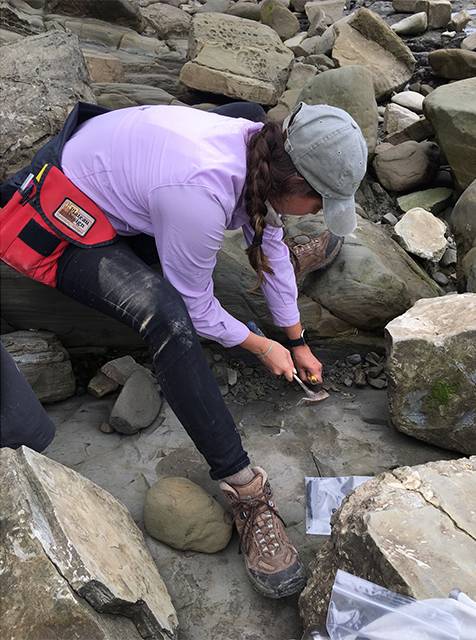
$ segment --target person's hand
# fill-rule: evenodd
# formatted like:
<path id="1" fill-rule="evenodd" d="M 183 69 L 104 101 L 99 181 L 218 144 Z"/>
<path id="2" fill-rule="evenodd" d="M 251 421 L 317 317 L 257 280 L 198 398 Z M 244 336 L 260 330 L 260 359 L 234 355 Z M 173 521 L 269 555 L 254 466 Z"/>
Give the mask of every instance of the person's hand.
<path id="1" fill-rule="evenodd" d="M 307 345 L 292 348 L 292 354 L 299 376 L 303 382 L 314 384 L 322 383 L 322 364 L 313 354 L 311 350 Z"/>
<path id="2" fill-rule="evenodd" d="M 293 382 L 293 374 L 295 370 L 294 363 L 289 350 L 276 341 L 268 340 L 266 351 L 256 355 L 260 359 L 270 372 L 277 376 L 284 375 L 289 382 Z"/>

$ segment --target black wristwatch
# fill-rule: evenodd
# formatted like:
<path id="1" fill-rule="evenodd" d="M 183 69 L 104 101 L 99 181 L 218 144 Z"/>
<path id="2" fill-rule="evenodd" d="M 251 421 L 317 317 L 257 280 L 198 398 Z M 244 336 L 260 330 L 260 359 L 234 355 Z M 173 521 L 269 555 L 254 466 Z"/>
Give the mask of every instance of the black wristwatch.
<path id="1" fill-rule="evenodd" d="M 290 348 L 307 345 L 306 336 L 306 331 L 307 330 L 303 329 L 299 338 L 295 339 L 289 339 L 285 342 L 285 346 L 289 348 Z"/>

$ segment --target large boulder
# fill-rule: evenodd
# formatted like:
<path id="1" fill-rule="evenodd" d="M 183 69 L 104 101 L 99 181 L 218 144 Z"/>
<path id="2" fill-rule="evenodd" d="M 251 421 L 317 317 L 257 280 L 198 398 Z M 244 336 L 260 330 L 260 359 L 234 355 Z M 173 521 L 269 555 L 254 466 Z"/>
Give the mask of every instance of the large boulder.
<path id="1" fill-rule="evenodd" d="M 476 392 L 475 381 L 476 359 L 476 293 L 445 296 L 437 299 L 421 300 L 411 309 L 388 324 L 386 328 L 388 340 L 389 413 L 391 422 L 399 431 L 439 446 L 469 454 L 476 454 Z"/>
<path id="2" fill-rule="evenodd" d="M 438 145 L 432 142 L 425 142 L 407 141 L 397 145 L 393 145 L 386 143 L 377 146 L 373 166 L 379 181 L 386 190 L 397 192 L 403 192 L 429 184 L 434 178 L 439 167 L 439 159 L 440 155 Z"/>
<path id="3" fill-rule="evenodd" d="M 435 130 L 438 141 L 460 185 L 464 190 L 476 177 L 476 77 L 452 83 L 439 87 L 426 97 L 423 104 L 425 114 Z"/>
<path id="4" fill-rule="evenodd" d="M 463 49 L 441 49 L 429 53 L 428 60 L 431 67 L 434 73 L 439 76 L 451 80 L 462 80 L 468 78 L 476 77 L 476 52 Z"/>
<path id="5" fill-rule="evenodd" d="M 55 335 L 45 331 L 15 331 L 1 336 L 1 343 L 10 354 L 18 367 L 28 381 L 39 400 L 43 402 L 53 402 L 66 399 L 74 395 L 76 385 L 69 354 Z"/>
<path id="6" fill-rule="evenodd" d="M 291 12 L 288 8 L 284 6 L 280 0 L 265 0 L 260 6 L 261 23 L 269 26 L 278 33 L 282 40 L 286 40 L 294 36 L 299 30 L 299 22 L 295 14 Z"/>
<path id="7" fill-rule="evenodd" d="M 191 24 L 191 19 L 190 15 L 181 9 L 161 2 L 149 4 L 141 9 L 142 13 L 151 27 L 158 36 L 163 39 L 167 39 L 171 37 L 182 36 L 188 36 L 188 32 Z"/>
<path id="8" fill-rule="evenodd" d="M 294 56 L 292 52 L 284 46 L 276 32 L 269 27 L 252 21 L 225 14 L 198 14 L 193 19 L 189 42 L 189 61 L 183 67 L 180 74 L 181 81 L 189 87 L 200 90 L 223 94 L 230 97 L 254 101 L 262 104 L 273 105 L 284 90 Z"/>
<path id="9" fill-rule="evenodd" d="M 476 178 L 468 187 L 460 197 L 455 206 L 451 215 L 450 222 L 451 228 L 457 244 L 458 252 L 458 274 L 461 280 L 462 263 L 467 253 L 476 247 Z M 464 289 L 464 281 L 462 283 Z"/>
<path id="10" fill-rule="evenodd" d="M 439 262 L 447 248 L 446 229 L 445 223 L 430 212 L 420 207 L 416 207 L 406 212 L 395 226 L 394 231 L 396 237 L 399 242 L 407 252 L 433 262 Z"/>
<path id="11" fill-rule="evenodd" d="M 303 101 L 309 104 L 328 104 L 345 110 L 354 118 L 361 128 L 367 143 L 369 153 L 373 154 L 376 146 L 377 136 L 378 117 L 377 104 L 374 96 L 372 75 L 369 70 L 361 66 L 348 66 L 337 69 L 333 69 L 320 73 L 308 82 L 299 95 L 298 101 Z"/>
<path id="12" fill-rule="evenodd" d="M 373 79 L 375 94 L 378 100 L 403 87 L 411 78 L 415 65 L 415 60 L 410 50 L 402 41 L 378 15 L 365 8 L 361 8 L 346 19 L 340 21 L 333 25 L 336 36 L 332 51 L 332 56 L 339 66 L 362 65 L 370 71 Z"/>
<path id="13" fill-rule="evenodd" d="M 95 97 L 89 85 L 89 76 L 77 37 L 70 33 L 52 32 L 35 36 L 31 36 L 0 48 L 0 83 L 2 87 L 2 99 L 0 103 L 0 120 L 2 124 L 2 133 L 0 137 L 0 181 L 29 162 L 32 156 L 47 140 L 51 136 L 57 133 L 71 109 L 80 100 L 95 103 Z"/>
<path id="14" fill-rule="evenodd" d="M 300 613 L 305 625 L 324 624 L 331 592 L 337 569 L 341 569 L 399 593 L 419 599 L 447 596 L 456 586 L 472 598 L 476 597 L 475 566 L 476 548 L 476 530 L 474 518 L 468 505 L 473 505 L 476 488 L 476 457 L 469 459 L 431 462 L 413 467 L 402 467 L 382 474 L 363 484 L 347 497 L 339 510 L 333 515 L 331 537 L 320 549 L 311 565 L 308 583 L 300 598 Z"/>
<path id="15" fill-rule="evenodd" d="M 0 578 L 0 588 L 2 595 L 2 622 L 11 640 L 43 640 L 47 637 L 68 640 L 83 638 L 102 640 L 139 640 L 141 636 L 155 640 L 171 640 L 176 637 L 177 617 L 165 585 L 159 574 L 141 533 L 125 507 L 108 493 L 74 471 L 23 446 L 20 450 L 0 449 L 0 503 L 3 539 L 2 550 L 4 563 Z"/>
<path id="16" fill-rule="evenodd" d="M 339 318 L 358 328 L 366 330 L 381 329 L 392 319 L 403 313 L 419 299 L 437 296 L 441 293 L 439 288 L 396 242 L 389 237 L 380 226 L 358 217 L 358 226 L 355 232 L 346 237 L 340 253 L 334 263 L 322 273 L 312 273 L 306 279 L 302 288 L 303 293 L 312 299 L 317 301 Z M 315 225 L 312 221 L 304 221 L 298 225 L 304 233 L 307 225 Z"/>

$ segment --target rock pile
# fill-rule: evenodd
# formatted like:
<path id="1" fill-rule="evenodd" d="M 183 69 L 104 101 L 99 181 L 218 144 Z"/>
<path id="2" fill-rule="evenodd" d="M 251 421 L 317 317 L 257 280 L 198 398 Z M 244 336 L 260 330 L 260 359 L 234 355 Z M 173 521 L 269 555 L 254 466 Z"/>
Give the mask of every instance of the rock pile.
<path id="1" fill-rule="evenodd" d="M 312 274 L 301 285 L 301 305 L 304 321 L 313 334 L 332 337 L 351 331 L 381 331 L 388 321 L 406 311 L 417 299 L 475 287 L 476 254 L 472 240 L 461 240 L 466 231 L 455 227 L 458 247 L 468 247 L 454 259 L 455 243 L 447 225 L 455 200 L 476 178 L 475 48 L 469 12 L 452 15 L 449 0 L 393 0 L 393 14 L 376 3 L 374 12 L 357 4 L 351 13 L 341 0 L 284 3 L 277 1 L 196 0 L 159 2 L 155 0 L 114 0 L 101 7 L 93 2 L 10 0 L 2 5 L 0 80 L 7 89 L 0 113 L 8 128 L 1 143 L 0 177 L 8 174 L 23 163 L 40 144 L 57 131 L 69 108 L 80 98 L 114 108 L 143 104 L 188 104 L 202 108 L 231 99 L 256 100 L 268 108 L 270 118 L 283 119 L 299 100 L 314 104 L 325 102 L 348 110 L 360 125 L 368 143 L 370 162 L 368 175 L 357 195 L 362 220 L 354 237 L 347 237 L 339 260 L 324 274 Z M 86 343 L 131 344 L 134 339 L 124 328 L 107 329 L 95 313 L 82 310 L 81 324 L 92 328 L 86 337 L 73 318 L 71 302 L 15 279 L 18 293 L 3 304 L 6 319 L 14 326 L 39 326 L 57 332 L 67 315 L 67 338 L 76 345 Z M 247 290 L 253 281 L 241 244 L 235 238 L 226 239 L 215 273 L 215 291 L 228 310 L 242 320 L 256 319 L 266 331 L 273 330 L 262 297 L 251 300 Z M 435 249 L 428 248 L 428 237 L 414 232 L 425 216 L 435 230 Z M 311 238 L 323 227 L 316 224 L 289 231 Z M 39 313 L 35 319 L 24 305 L 30 291 Z M 49 316 L 50 298 L 58 309 L 56 325 Z M 410 17 L 410 32 L 400 24 L 405 14 Z M 42 61 L 32 75 L 31 59 Z M 422 208 L 416 223 L 414 210 Z M 454 37 L 443 31 L 454 28 Z"/>
<path id="2" fill-rule="evenodd" d="M 88 385 L 88 391 L 97 398 L 101 397 L 116 390 L 119 386 L 123 387 L 112 409 L 108 423 L 101 425 L 101 430 L 106 433 L 115 431 L 126 434 L 132 434 L 150 426 L 159 414 L 162 404 L 162 398 L 155 379 L 150 371 L 138 363 L 129 355 L 108 362 L 102 366 L 100 371 L 91 379 Z"/>

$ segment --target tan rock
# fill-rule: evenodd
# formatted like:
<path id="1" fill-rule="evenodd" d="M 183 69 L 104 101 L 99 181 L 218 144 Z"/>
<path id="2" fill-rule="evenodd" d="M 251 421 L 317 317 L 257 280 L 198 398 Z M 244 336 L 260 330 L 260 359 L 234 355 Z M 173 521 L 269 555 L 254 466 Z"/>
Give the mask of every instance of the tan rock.
<path id="1" fill-rule="evenodd" d="M 428 27 L 431 29 L 436 29 L 445 28 L 448 24 L 451 18 L 452 6 L 450 0 L 428 0 L 428 7 L 427 11 L 428 15 Z"/>
<path id="2" fill-rule="evenodd" d="M 278 33 L 282 40 L 286 40 L 294 36 L 299 30 L 300 26 L 297 17 L 287 8 L 283 6 L 279 0 L 265 0 L 261 5 L 261 22 L 264 24 L 269 26 Z"/>
<path id="3" fill-rule="evenodd" d="M 316 67 L 312 65 L 303 63 L 296 62 L 293 66 L 286 86 L 286 90 L 293 89 L 300 89 L 310 81 L 316 75 L 317 71 Z"/>
<path id="4" fill-rule="evenodd" d="M 269 27 L 247 20 L 223 14 L 200 14 L 194 17 L 190 34 L 189 53 L 190 61 L 185 64 L 181 71 L 180 77 L 183 83 L 192 88 L 219 93 L 232 97 L 258 102 L 262 104 L 273 105 L 284 90 L 294 56 L 281 42 L 278 35 Z"/>
<path id="5" fill-rule="evenodd" d="M 372 73 L 376 98 L 381 99 L 392 92 L 400 89 L 407 83 L 412 75 L 415 64 L 415 60 L 409 49 L 381 18 L 367 9 L 363 8 L 352 14 L 349 18 L 334 25 L 336 36 L 332 57 L 340 66 L 357 65 L 365 66 Z"/>
<path id="6" fill-rule="evenodd" d="M 217 501 L 205 492 L 202 488 L 186 478 L 169 477 L 161 479 L 148 490 L 144 506 L 144 525 L 149 535 L 174 548 L 209 553 L 214 553 L 226 547 L 231 537 L 232 531 L 232 521 L 229 515 Z"/>
<path id="7" fill-rule="evenodd" d="M 381 144 L 376 147 L 373 165 L 380 184 L 389 191 L 400 192 L 408 191 L 429 184 L 435 176 L 439 166 L 439 147 L 433 142 L 424 142 L 407 141 L 397 145 Z"/>
<path id="8" fill-rule="evenodd" d="M 87 49 L 83 49 L 83 53 L 89 73 L 92 82 L 98 83 L 121 82 L 124 80 L 124 72 L 122 62 L 116 57 L 110 54 Z"/>
<path id="9" fill-rule="evenodd" d="M 475 51 L 476 51 L 476 32 L 475 32 L 473 33 L 472 33 L 462 40 L 461 44 L 461 48 L 466 50 Z"/>
<path id="10" fill-rule="evenodd" d="M 471 22 L 472 18 L 470 13 L 466 10 L 462 10 L 452 16 L 450 23 L 450 28 L 455 30 L 457 33 L 464 31 L 465 27 Z M 464 49 L 463 45 L 461 45 Z"/>
<path id="11" fill-rule="evenodd" d="M 422 113 L 423 109 L 423 103 L 424 97 L 422 94 L 415 91 L 403 91 L 392 96 L 391 101 L 394 103 L 411 110 L 418 114 Z"/>
<path id="12" fill-rule="evenodd" d="M 305 12 L 311 24 L 316 14 L 320 11 L 324 12 L 328 24 L 333 24 L 342 18 L 345 7 L 345 0 L 319 0 L 312 2 L 306 2 L 305 7 Z"/>
<path id="13" fill-rule="evenodd" d="M 97 398 L 105 397 L 104 396 L 117 390 L 120 385 L 100 371 L 93 378 L 89 381 L 87 389 L 90 394 Z"/>
<path id="14" fill-rule="evenodd" d="M 419 12 L 405 18 L 391 25 L 391 28 L 396 34 L 401 35 L 412 36 L 419 35 L 425 32 L 428 26 L 427 12 Z"/>

